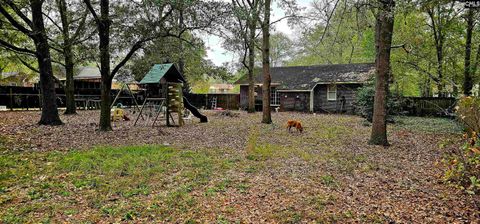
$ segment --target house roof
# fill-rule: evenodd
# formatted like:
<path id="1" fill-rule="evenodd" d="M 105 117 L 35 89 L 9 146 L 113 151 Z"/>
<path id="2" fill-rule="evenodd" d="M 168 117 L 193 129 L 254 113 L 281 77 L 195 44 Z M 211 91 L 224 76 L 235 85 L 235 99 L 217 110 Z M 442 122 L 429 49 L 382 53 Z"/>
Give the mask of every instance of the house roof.
<path id="1" fill-rule="evenodd" d="M 271 67 L 271 73 L 272 83 L 279 83 L 278 90 L 310 90 L 314 88 L 316 84 L 323 83 L 321 84 L 338 83 L 364 83 L 373 75 L 375 71 L 373 63 L 366 63 L 362 64 L 340 64 L 326 65 L 304 66 L 280 67 Z M 255 83 L 259 84 L 263 83 L 263 78 L 261 70 L 255 70 Z M 234 84 L 248 84 L 248 77 L 245 75 Z"/>
<path id="2" fill-rule="evenodd" d="M 80 67 L 77 75 L 73 77 L 75 78 L 73 79 L 101 79 L 101 75 L 100 70 L 98 67 L 88 66 L 84 66 L 86 67 Z"/>
<path id="3" fill-rule="evenodd" d="M 169 82 L 185 82 L 185 80 L 178 70 L 174 64 L 154 64 L 151 69 L 140 82 L 140 84 L 154 84 L 159 83 L 161 79 L 165 76 L 166 81 Z"/>

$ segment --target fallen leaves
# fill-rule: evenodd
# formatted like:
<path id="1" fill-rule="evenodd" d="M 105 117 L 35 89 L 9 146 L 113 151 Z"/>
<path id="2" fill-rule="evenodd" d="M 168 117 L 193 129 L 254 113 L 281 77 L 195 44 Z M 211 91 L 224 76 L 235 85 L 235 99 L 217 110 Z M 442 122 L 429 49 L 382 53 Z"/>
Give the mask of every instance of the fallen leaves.
<path id="1" fill-rule="evenodd" d="M 363 126 L 361 118 L 345 115 L 314 115 L 298 113 L 272 113 L 273 125 L 260 124 L 261 114 L 235 113 L 235 117 L 208 111 L 209 123 L 188 123 L 181 128 L 153 127 L 142 125 L 133 126 L 133 121 L 114 122 L 112 132 L 98 132 L 96 123 L 99 115 L 97 111 L 80 111 L 78 116 L 61 116 L 66 125 L 52 127 L 35 125 L 39 112 L 6 112 L 1 114 L 0 123 L 2 153 L 7 156 L 16 153 L 45 155 L 51 152 L 67 153 L 73 149 L 80 149 L 86 152 L 96 146 L 107 145 L 118 146 L 152 144 L 168 146 L 181 150 L 188 150 L 204 156 L 203 166 L 214 164 L 219 167 L 192 187 L 188 186 L 186 174 L 199 179 L 198 158 L 187 153 L 180 158 L 182 162 L 172 168 L 166 177 L 151 180 L 149 187 L 150 195 L 143 195 L 134 189 L 122 195 L 113 189 L 108 195 L 100 196 L 88 187 L 90 183 L 79 178 L 78 183 L 64 185 L 65 191 L 79 194 L 67 196 L 57 195 L 50 200 L 68 202 L 69 207 L 55 217 L 55 221 L 93 220 L 101 222 L 120 222 L 129 219 L 138 222 L 185 222 L 191 220 L 210 223 L 226 221 L 251 223 L 272 222 L 360 222 L 449 223 L 474 222 L 479 219 L 478 196 L 469 197 L 439 181 L 443 170 L 434 163 L 442 158 L 443 153 L 456 147 L 461 137 L 455 134 L 428 133 L 405 124 L 401 128 L 394 126 L 389 129 L 391 146 L 387 148 L 367 144 L 370 128 Z M 6 197 L 7 193 L 2 193 L 0 199 L 2 210 L 27 208 L 28 191 L 20 190 L 31 186 L 14 186 L 7 191 L 23 192 L 17 197 Z M 305 127 L 304 133 L 288 133 L 284 126 L 289 119 L 301 120 Z M 44 174 L 35 177 L 37 182 L 48 180 L 64 181 L 71 178 L 74 173 L 62 173 L 54 175 Z M 31 159 L 21 163 L 37 165 L 46 172 L 56 166 L 56 162 Z M 176 214 L 172 218 L 158 213 L 145 215 L 141 211 L 154 209 L 159 206 L 171 209 L 162 212 Z M 124 213 L 116 213 L 115 206 L 122 206 L 131 209 Z M 56 208 L 47 208 L 43 210 L 35 210 L 41 214 L 49 214 Z M 30 196 L 41 197 L 42 191 L 31 191 Z M 259 159 L 248 159 L 253 151 Z M 117 178 L 129 178 L 126 174 Z M 94 176 L 101 180 L 105 176 Z"/>

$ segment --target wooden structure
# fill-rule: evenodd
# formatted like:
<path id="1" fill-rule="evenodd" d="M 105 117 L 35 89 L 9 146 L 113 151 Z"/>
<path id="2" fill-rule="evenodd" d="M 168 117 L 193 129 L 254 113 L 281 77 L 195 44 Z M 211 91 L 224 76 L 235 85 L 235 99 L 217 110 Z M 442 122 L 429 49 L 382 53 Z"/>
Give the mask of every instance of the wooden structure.
<path id="1" fill-rule="evenodd" d="M 120 99 L 122 92 L 126 91 L 128 95 L 128 98 L 131 98 L 133 102 L 134 111 L 138 111 L 139 113 L 140 109 L 138 103 L 135 96 L 131 90 L 128 83 L 123 83 L 120 89 L 113 100 L 110 108 L 112 108 L 115 106 L 116 106 L 117 101 Z"/>
<path id="2" fill-rule="evenodd" d="M 166 122 L 167 126 L 173 126 L 175 123 L 172 114 L 176 114 L 178 118 L 178 122 L 177 124 L 178 126 L 182 126 L 184 125 L 183 114 L 184 109 L 183 96 L 183 83 L 167 83 L 167 96 L 166 100 L 167 104 L 166 117 Z M 172 122 L 170 122 L 170 117 L 172 120 Z"/>
<path id="3" fill-rule="evenodd" d="M 152 126 L 155 126 L 156 122 L 159 118 L 166 120 L 167 126 L 171 126 L 176 124 L 172 115 L 175 114 L 178 116 L 178 125 L 180 126 L 184 124 L 182 119 L 183 111 L 183 100 L 182 87 L 185 80 L 174 64 L 155 64 L 140 82 L 140 85 L 144 86 L 146 90 L 146 97 L 140 109 L 140 113 L 138 115 L 134 124 L 134 126 L 143 115 L 145 113 L 150 113 L 146 117 L 153 118 Z"/>

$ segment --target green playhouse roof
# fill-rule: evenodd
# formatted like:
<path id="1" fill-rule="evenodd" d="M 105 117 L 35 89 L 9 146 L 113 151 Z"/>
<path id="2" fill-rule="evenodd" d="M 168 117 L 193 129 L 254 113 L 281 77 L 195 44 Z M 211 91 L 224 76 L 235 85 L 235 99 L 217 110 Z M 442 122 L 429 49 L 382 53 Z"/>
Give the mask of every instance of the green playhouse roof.
<path id="1" fill-rule="evenodd" d="M 140 82 L 140 84 L 154 84 L 159 83 L 161 79 L 165 76 L 166 80 L 169 82 L 185 82 L 185 81 L 183 77 L 179 72 L 174 64 L 170 63 L 171 64 L 154 64 L 152 68 L 150 70 Z"/>

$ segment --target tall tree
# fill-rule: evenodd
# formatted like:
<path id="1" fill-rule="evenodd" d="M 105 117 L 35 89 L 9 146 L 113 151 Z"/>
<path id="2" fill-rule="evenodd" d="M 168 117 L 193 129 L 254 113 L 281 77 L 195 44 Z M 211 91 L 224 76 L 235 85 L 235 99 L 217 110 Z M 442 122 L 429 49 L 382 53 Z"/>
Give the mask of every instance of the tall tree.
<path id="1" fill-rule="evenodd" d="M 376 59 L 375 65 L 376 71 L 376 80 L 374 103 L 374 109 L 371 135 L 369 143 L 376 145 L 388 145 L 386 121 L 388 86 L 389 76 L 391 71 L 390 62 L 390 56 L 394 22 L 394 14 L 395 2 L 392 0 L 379 0 L 379 6 L 376 18 L 375 35 Z"/>
<path id="2" fill-rule="evenodd" d="M 262 52 L 263 78 L 262 95 L 263 99 L 263 110 L 262 123 L 268 124 L 272 123 L 271 115 L 270 96 L 271 81 L 270 68 L 270 18 L 271 0 L 265 0 L 264 5 L 264 17 L 261 23 L 262 27 Z"/>
<path id="3" fill-rule="evenodd" d="M 445 66 L 446 62 L 445 47 L 445 43 L 448 36 L 448 31 L 456 20 L 461 10 L 456 10 L 455 6 L 456 2 L 449 2 L 443 5 L 441 1 L 430 1 L 432 2 L 427 2 L 424 6 L 430 21 L 428 24 L 431 30 L 433 38 L 436 55 L 436 66 L 437 90 L 439 96 L 444 96 L 448 93 L 445 88 L 446 83 L 445 76 Z"/>
<path id="4" fill-rule="evenodd" d="M 66 78 L 66 82 L 64 87 L 66 98 L 66 107 L 65 114 L 76 114 L 76 109 L 74 91 L 74 70 L 76 62 L 74 55 L 74 47 L 86 40 L 82 34 L 86 31 L 85 29 L 87 16 L 88 11 L 80 12 L 78 17 L 74 18 L 73 14 L 76 14 L 71 10 L 81 10 L 78 8 L 74 9 L 67 6 L 68 5 L 72 6 L 74 3 L 67 4 L 67 0 L 55 0 L 55 6 L 58 11 L 61 25 L 55 24 L 55 26 L 59 28 L 61 32 L 60 37 L 61 41 L 58 43 L 59 47 L 58 51 L 63 55 Z M 52 20 L 53 24 L 57 22 Z M 74 21 L 79 21 L 76 23 L 72 22 Z"/>
<path id="5" fill-rule="evenodd" d="M 473 71 L 471 63 L 472 41 L 472 36 L 474 28 L 474 9 L 470 8 L 471 9 L 468 9 L 465 17 L 466 23 L 466 40 L 465 49 L 464 70 L 464 71 L 463 93 L 468 96 L 471 95 L 472 91 L 473 83 L 473 75 L 475 75 L 471 72 Z"/>
<path id="6" fill-rule="evenodd" d="M 255 56 L 257 28 L 260 9 L 259 4 L 261 0 L 232 0 L 233 11 L 236 20 L 234 24 L 229 25 L 232 33 L 230 39 L 226 40 L 228 46 L 227 48 L 238 52 L 242 55 L 240 60 L 243 66 L 247 71 L 248 83 L 249 83 L 248 90 L 248 107 L 247 111 L 251 113 L 255 112 L 255 97 L 254 92 L 255 88 L 254 83 L 254 76 Z"/>
<path id="7" fill-rule="evenodd" d="M 44 23 L 42 7 L 44 2 L 43 0 L 31 0 L 29 4 L 31 12 L 31 21 L 28 17 L 21 9 L 22 7 L 13 1 L 11 0 L 2 0 L 0 6 L 0 13 L 4 18 L 15 30 L 29 37 L 34 43 L 35 47 L 35 51 L 13 45 L 6 41 L 0 40 L 1 45 L 12 50 L 26 54 L 33 55 L 37 58 L 40 76 L 40 88 L 42 96 L 42 109 L 40 121 L 38 123 L 42 125 L 58 125 L 63 124 L 59 116 L 57 107 L 54 80 L 52 72 L 52 62 L 50 53 L 50 49 Z"/>
<path id="8" fill-rule="evenodd" d="M 144 44 L 156 39 L 164 37 L 175 37 L 183 40 L 182 35 L 184 32 L 193 30 L 206 29 L 212 26 L 217 19 L 221 19 L 223 5 L 215 3 L 209 2 L 186 0 L 182 1 L 175 0 L 155 1 L 157 0 L 143 1 L 141 5 L 134 2 L 114 2 L 118 5 L 114 8 L 119 9 L 119 13 L 124 13 L 125 17 L 114 16 L 110 16 L 110 0 L 100 0 L 100 14 L 97 14 L 92 4 L 91 0 L 83 0 L 92 15 L 97 26 L 97 30 L 99 38 L 100 62 L 101 84 L 101 108 L 99 129 L 102 131 L 107 131 L 111 130 L 110 114 L 111 98 L 110 94 L 111 90 L 112 80 L 117 73 Z M 117 37 L 118 43 L 114 45 L 126 48 L 128 46 L 129 50 L 121 49 L 116 51 L 128 53 L 110 70 L 111 57 L 110 52 L 113 48 L 110 44 L 110 33 L 112 24 L 122 27 L 114 30 L 123 32 L 120 39 Z M 184 23 L 189 25 L 179 29 L 177 19 L 173 12 L 178 9 L 182 9 Z M 128 38 L 134 38 L 131 45 Z M 138 16 L 126 16 L 134 14 Z"/>
<path id="9" fill-rule="evenodd" d="M 101 131 L 106 131 L 111 130 L 110 116 L 110 112 L 111 96 L 110 96 L 112 80 L 115 74 L 110 72 L 110 28 L 111 20 L 109 14 L 109 0 L 100 0 L 100 16 L 98 16 L 91 3 L 90 0 L 84 0 L 88 8 L 95 20 L 97 27 L 99 38 L 100 62 L 101 84 L 101 109 L 100 122 L 99 126 Z M 140 46 L 136 47 L 140 49 Z"/>

